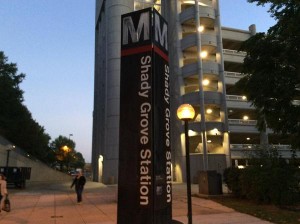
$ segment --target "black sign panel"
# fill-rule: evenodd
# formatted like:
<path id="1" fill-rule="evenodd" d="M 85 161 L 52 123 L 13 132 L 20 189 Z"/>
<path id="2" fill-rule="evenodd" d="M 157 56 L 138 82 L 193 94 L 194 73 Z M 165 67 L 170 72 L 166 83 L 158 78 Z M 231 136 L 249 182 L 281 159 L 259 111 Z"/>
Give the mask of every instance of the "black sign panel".
<path id="1" fill-rule="evenodd" d="M 171 161 L 170 138 L 170 111 L 169 76 L 167 40 L 167 24 L 159 14 L 151 8 L 127 14 L 122 16 L 121 77 L 120 106 L 119 167 L 118 190 L 118 224 L 126 224 L 171 223 L 172 214 L 171 213 L 172 194 L 171 189 Z"/>

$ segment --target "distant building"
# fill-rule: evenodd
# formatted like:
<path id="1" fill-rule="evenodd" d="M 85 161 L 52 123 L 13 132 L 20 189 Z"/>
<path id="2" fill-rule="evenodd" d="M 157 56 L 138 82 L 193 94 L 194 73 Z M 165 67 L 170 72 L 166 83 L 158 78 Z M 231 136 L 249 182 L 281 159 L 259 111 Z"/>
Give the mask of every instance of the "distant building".
<path id="1" fill-rule="evenodd" d="M 191 174 L 192 178 L 196 178 L 198 170 L 215 170 L 221 174 L 226 167 L 233 165 L 246 165 L 245 153 L 253 148 L 255 144 L 267 143 L 276 145 L 284 157 L 290 157 L 289 147 L 284 139 L 280 139 L 269 130 L 265 133 L 259 132 L 256 127 L 256 115 L 255 110 L 247 100 L 233 85 L 242 77 L 241 70 L 245 53 L 238 51 L 242 42 L 256 33 L 255 25 L 251 25 L 248 30 L 221 27 L 220 20 L 219 0 L 199 0 L 197 8 L 194 0 L 137 0 L 96 0 L 95 48 L 95 71 L 92 160 L 93 172 L 93 180 L 106 183 L 117 183 L 118 171 L 119 131 L 120 67 L 121 15 L 136 10 L 149 7 L 154 7 L 165 17 L 169 25 L 168 43 L 169 47 L 171 91 L 171 130 L 172 150 L 173 180 L 181 182 L 185 180 L 185 157 L 183 129 L 182 123 L 177 119 L 176 114 L 177 107 L 183 103 L 188 103 L 193 105 L 196 111 L 196 119 L 189 124 L 190 132 Z"/>

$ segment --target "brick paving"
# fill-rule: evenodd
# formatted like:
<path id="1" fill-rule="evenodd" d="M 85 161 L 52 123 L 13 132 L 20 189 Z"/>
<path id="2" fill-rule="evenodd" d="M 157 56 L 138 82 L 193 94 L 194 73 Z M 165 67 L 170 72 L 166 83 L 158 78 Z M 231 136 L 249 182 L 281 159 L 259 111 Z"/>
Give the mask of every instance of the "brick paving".
<path id="1" fill-rule="evenodd" d="M 70 189 L 70 183 L 29 183 L 25 189 L 9 189 L 9 194 L 11 202 L 11 212 L 6 212 L 2 211 L 0 214 L 0 224 L 115 224 L 117 221 L 117 185 L 104 185 L 100 183 L 91 182 L 87 182 L 83 195 L 83 203 L 79 205 L 76 202 L 76 197 L 74 189 Z M 208 199 L 192 197 L 193 224 L 265 224 L 270 223 L 248 215 L 240 213 L 219 204 Z M 173 200 L 172 207 L 173 219 L 185 224 L 187 223 L 187 211 L 186 188 L 185 184 L 173 184 Z M 197 193 L 197 185 L 192 185 L 192 193 Z"/>

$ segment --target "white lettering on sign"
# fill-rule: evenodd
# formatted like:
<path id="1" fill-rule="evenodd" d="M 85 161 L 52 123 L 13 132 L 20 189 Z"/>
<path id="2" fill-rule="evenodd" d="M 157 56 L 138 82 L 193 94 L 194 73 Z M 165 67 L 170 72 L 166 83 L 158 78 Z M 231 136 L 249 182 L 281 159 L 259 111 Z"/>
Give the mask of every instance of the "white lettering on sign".
<path id="1" fill-rule="evenodd" d="M 167 202 L 171 204 L 172 199 L 171 184 L 172 179 L 171 170 L 171 160 L 170 141 L 170 117 L 171 113 L 169 107 L 170 103 L 170 99 L 169 80 L 169 66 L 165 64 L 164 71 L 164 98 L 165 102 L 167 106 L 166 105 L 165 114 L 165 138 L 166 158 L 166 192 Z"/>
<path id="2" fill-rule="evenodd" d="M 170 147 L 170 110 L 171 109 L 167 108 L 165 110 L 165 136 L 166 134 L 165 145 L 166 147 Z"/>
<path id="3" fill-rule="evenodd" d="M 167 151 L 166 154 L 166 191 L 167 201 L 169 204 L 172 200 L 171 183 L 172 183 L 171 166 L 171 151 Z"/>
<path id="4" fill-rule="evenodd" d="M 141 149 L 140 150 L 140 181 L 140 205 L 145 206 L 149 204 L 149 197 L 150 191 L 149 187 L 151 184 L 151 162 L 152 154 L 150 149 L 149 132 L 151 109 L 152 111 L 151 101 L 149 98 L 149 92 L 151 89 L 150 79 L 151 71 L 151 55 L 141 57 L 140 62 L 141 65 L 140 70 L 140 88 L 137 94 L 141 97 L 142 101 L 140 105 L 140 124 L 139 129 Z"/>
<path id="5" fill-rule="evenodd" d="M 149 113 L 151 110 L 151 104 L 146 102 L 142 104 L 140 108 L 141 118 L 140 125 L 141 129 L 140 132 L 141 136 L 140 139 L 140 143 L 144 145 L 147 144 L 148 144 L 149 140 L 148 132 L 149 130 Z"/>
<path id="6" fill-rule="evenodd" d="M 151 185 L 151 176 L 148 174 L 150 174 L 151 156 L 151 150 L 147 149 L 142 149 L 140 153 L 141 162 L 140 163 L 140 205 L 148 205 L 149 203 L 149 185 Z"/>
<path id="7" fill-rule="evenodd" d="M 141 57 L 141 68 L 140 81 L 141 79 L 140 86 L 140 91 L 138 92 L 139 96 L 145 97 L 148 98 L 149 96 L 149 89 L 151 89 L 151 85 L 149 83 L 149 77 L 151 70 L 150 71 L 151 65 L 151 56 Z"/>
<path id="8" fill-rule="evenodd" d="M 165 65 L 165 84 L 164 82 L 165 91 L 164 98 L 167 104 L 170 104 L 170 97 L 169 82 L 169 66 L 167 65 Z"/>

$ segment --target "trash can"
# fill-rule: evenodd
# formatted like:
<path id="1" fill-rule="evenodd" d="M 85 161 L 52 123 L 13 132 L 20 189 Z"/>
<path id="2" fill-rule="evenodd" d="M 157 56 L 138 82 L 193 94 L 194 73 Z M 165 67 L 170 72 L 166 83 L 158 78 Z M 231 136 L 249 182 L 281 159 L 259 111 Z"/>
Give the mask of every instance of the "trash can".
<path id="1" fill-rule="evenodd" d="M 212 195 L 221 195 L 222 193 L 222 176 L 214 170 L 211 170 L 207 171 L 199 171 L 198 175 L 199 185 L 199 194 Z"/>

